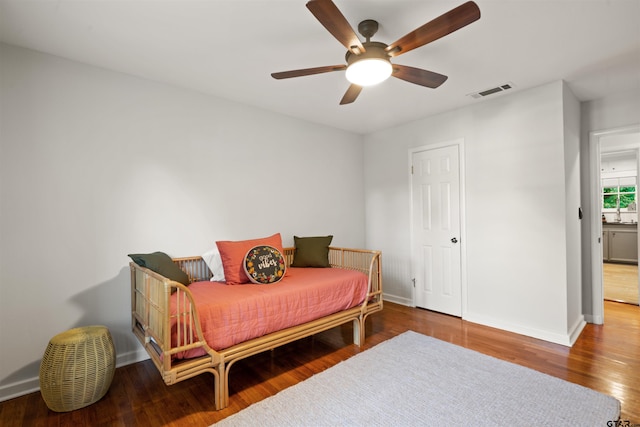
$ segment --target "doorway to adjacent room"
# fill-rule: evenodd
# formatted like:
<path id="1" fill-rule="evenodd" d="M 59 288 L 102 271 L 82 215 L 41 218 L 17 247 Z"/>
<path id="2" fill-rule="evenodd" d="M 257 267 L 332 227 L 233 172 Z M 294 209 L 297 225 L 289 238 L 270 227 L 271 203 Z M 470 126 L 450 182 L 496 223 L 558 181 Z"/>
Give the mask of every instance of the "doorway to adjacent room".
<path id="1" fill-rule="evenodd" d="M 640 292 L 640 277 L 638 271 L 638 250 L 640 243 L 638 236 L 638 183 L 638 172 L 640 168 L 640 125 L 592 133 L 590 142 L 592 159 L 591 168 L 592 179 L 591 204 L 593 211 L 592 229 L 596 238 L 592 245 L 592 276 L 593 318 L 595 323 L 603 323 L 603 301 L 608 300 L 638 305 Z"/>

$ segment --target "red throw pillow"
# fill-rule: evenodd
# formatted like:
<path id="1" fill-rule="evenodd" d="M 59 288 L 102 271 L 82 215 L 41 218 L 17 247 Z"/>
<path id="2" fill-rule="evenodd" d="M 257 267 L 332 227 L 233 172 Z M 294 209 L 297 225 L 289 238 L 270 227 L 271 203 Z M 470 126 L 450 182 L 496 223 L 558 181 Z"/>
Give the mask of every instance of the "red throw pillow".
<path id="1" fill-rule="evenodd" d="M 280 232 L 275 234 L 264 238 L 240 241 L 217 241 L 216 244 L 220 253 L 225 276 L 225 280 L 227 284 L 236 284 L 251 283 L 244 269 L 244 260 L 246 255 L 249 250 L 256 246 L 272 246 L 284 254 Z"/>

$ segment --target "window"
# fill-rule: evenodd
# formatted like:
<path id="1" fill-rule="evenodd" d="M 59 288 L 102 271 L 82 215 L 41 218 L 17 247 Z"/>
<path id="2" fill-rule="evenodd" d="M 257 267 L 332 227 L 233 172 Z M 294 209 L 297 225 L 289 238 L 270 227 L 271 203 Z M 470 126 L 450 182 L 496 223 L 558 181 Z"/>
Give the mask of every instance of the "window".
<path id="1" fill-rule="evenodd" d="M 632 211 L 636 211 L 636 194 L 637 190 L 636 177 L 621 177 L 619 178 L 607 178 L 602 180 L 602 201 L 604 210 L 616 210 L 617 208 L 626 209 Z"/>

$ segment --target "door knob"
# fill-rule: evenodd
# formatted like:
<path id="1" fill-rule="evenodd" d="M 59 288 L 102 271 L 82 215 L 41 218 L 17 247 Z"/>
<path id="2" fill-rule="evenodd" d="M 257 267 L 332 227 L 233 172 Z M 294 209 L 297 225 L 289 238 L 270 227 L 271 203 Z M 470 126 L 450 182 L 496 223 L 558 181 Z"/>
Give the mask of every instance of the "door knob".
<path id="1" fill-rule="evenodd" d="M 457 243 L 458 241 L 456 237 L 453 237 L 451 240 L 452 243 Z"/>

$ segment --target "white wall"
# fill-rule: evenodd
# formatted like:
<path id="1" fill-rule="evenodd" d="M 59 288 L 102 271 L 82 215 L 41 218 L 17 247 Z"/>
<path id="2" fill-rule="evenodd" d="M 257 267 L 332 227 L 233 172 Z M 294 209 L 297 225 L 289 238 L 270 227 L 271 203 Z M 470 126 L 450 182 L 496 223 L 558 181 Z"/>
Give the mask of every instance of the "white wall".
<path id="1" fill-rule="evenodd" d="M 592 254 L 591 245 L 593 240 L 591 227 L 592 215 L 600 216 L 602 212 L 592 212 L 589 201 L 591 197 L 591 189 L 589 139 L 589 133 L 594 132 L 640 125 L 640 88 L 634 88 L 622 93 L 616 93 L 602 99 L 581 103 L 581 110 L 581 194 L 585 216 L 582 222 L 582 275 L 583 279 L 582 300 L 582 310 L 589 320 L 598 320 L 593 318 L 593 296 L 591 264 Z"/>
<path id="2" fill-rule="evenodd" d="M 334 234 L 334 245 L 364 247 L 364 203 L 362 137 L 184 90 L 18 48 L 0 45 L 0 343 L 0 401 L 38 386 L 39 363 L 49 339 L 59 332 L 81 325 L 103 324 L 111 328 L 120 364 L 140 358 L 140 348 L 130 330 L 129 253 L 162 250 L 173 256 L 199 255 L 213 246 L 216 240 L 254 238 L 281 232 L 285 246 L 293 244 L 293 235 Z"/>
<path id="3" fill-rule="evenodd" d="M 567 301 L 567 250 L 566 209 L 563 82 L 556 82 L 533 89 L 484 100 L 472 106 L 427 118 L 409 124 L 368 135 L 365 140 L 365 179 L 366 245 L 382 249 L 386 298 L 402 302 L 411 302 L 412 276 L 410 262 L 408 152 L 411 148 L 464 138 L 466 184 L 464 222 L 466 245 L 466 306 L 465 319 L 564 344 L 570 343 Z"/>

